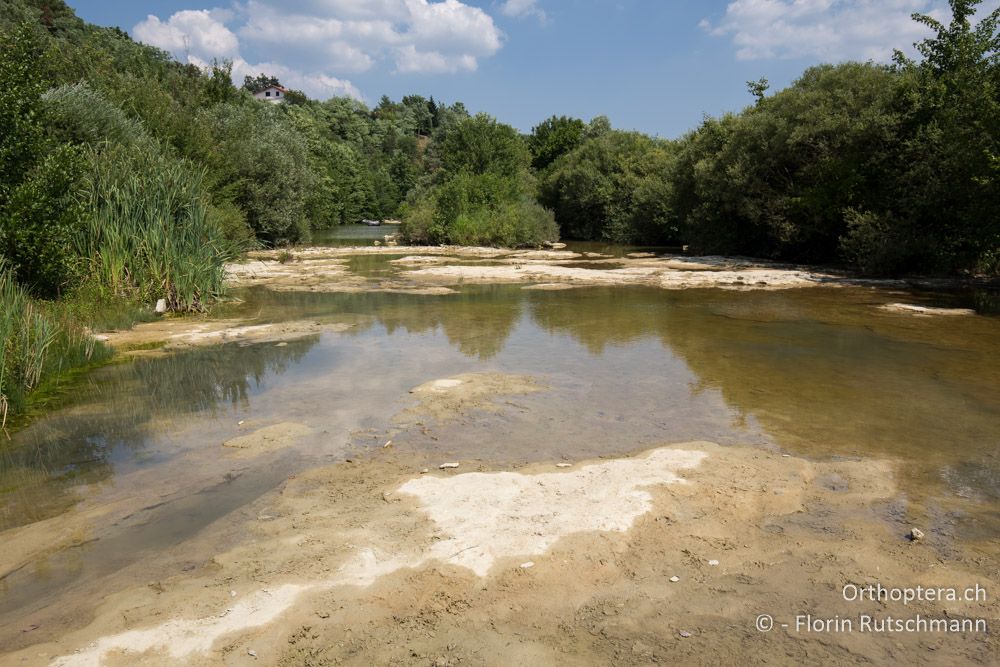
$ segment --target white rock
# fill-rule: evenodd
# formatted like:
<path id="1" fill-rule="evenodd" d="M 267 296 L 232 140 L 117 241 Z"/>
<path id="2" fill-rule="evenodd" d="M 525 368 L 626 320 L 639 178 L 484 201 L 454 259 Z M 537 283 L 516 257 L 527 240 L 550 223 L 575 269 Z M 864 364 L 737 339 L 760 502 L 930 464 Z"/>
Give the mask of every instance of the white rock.
<path id="1" fill-rule="evenodd" d="M 521 564 L 519 568 L 528 569 L 535 565 L 533 561 L 528 561 Z"/>
<path id="2" fill-rule="evenodd" d="M 675 583 L 680 581 L 680 578 L 677 576 L 671 576 L 669 580 L 670 582 Z"/>
<path id="3" fill-rule="evenodd" d="M 557 463 L 556 466 L 558 468 L 568 468 L 572 466 L 572 464 L 566 463 Z"/>
<path id="4" fill-rule="evenodd" d="M 154 310 L 155 314 L 163 314 L 167 312 L 167 304 L 166 299 L 161 298 L 156 302 Z"/>
<path id="5" fill-rule="evenodd" d="M 438 469 L 454 469 L 459 468 L 460 464 L 457 462 L 448 462 L 440 465 Z"/>
<path id="6" fill-rule="evenodd" d="M 717 566 L 721 563 L 717 560 L 713 559 L 708 561 L 708 565 L 711 566 Z"/>

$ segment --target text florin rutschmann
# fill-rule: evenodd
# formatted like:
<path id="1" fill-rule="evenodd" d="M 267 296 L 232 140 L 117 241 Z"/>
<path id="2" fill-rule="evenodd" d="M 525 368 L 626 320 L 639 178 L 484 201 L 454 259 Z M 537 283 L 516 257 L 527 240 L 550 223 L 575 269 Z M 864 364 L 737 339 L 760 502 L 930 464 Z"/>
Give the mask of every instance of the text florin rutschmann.
<path id="1" fill-rule="evenodd" d="M 912 615 L 890 614 L 824 615 L 817 613 L 797 614 L 792 623 L 776 623 L 774 617 L 769 614 L 760 614 L 756 620 L 756 628 L 761 632 L 770 632 L 776 625 L 788 631 L 799 633 L 868 633 L 879 634 L 902 633 L 988 633 L 987 619 L 947 614 L 938 618 L 919 614 Z M 978 584 L 970 587 L 887 587 L 877 584 L 847 584 L 842 589 L 843 600 L 849 602 L 899 603 L 904 606 L 914 603 L 933 603 L 937 602 L 982 604 L 987 602 L 987 590 Z"/>

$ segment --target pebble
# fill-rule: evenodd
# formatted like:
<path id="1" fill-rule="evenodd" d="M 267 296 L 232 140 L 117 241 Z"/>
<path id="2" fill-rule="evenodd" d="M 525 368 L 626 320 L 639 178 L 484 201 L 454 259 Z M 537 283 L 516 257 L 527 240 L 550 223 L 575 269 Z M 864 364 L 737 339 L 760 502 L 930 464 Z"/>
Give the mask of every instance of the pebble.
<path id="1" fill-rule="evenodd" d="M 420 474 L 425 474 L 429 473 L 429 469 L 425 468 L 420 471 Z"/>
<path id="2" fill-rule="evenodd" d="M 230 593 L 231 597 L 235 598 L 237 595 L 236 591 L 235 590 L 231 590 Z"/>
<path id="3" fill-rule="evenodd" d="M 680 578 L 677 576 L 673 576 L 671 577 L 670 577 L 669 581 L 675 583 L 680 581 Z"/>
<path id="4" fill-rule="evenodd" d="M 684 638 L 688 638 L 692 636 L 690 632 L 683 630 L 679 632 L 679 635 Z"/>
<path id="5" fill-rule="evenodd" d="M 520 564 L 520 568 L 527 569 L 532 567 L 535 565 L 533 561 L 530 561 Z"/>
<path id="6" fill-rule="evenodd" d="M 721 563 L 717 560 L 713 559 L 708 561 L 708 565 L 713 566 L 717 566 Z"/>
<path id="7" fill-rule="evenodd" d="M 919 541 L 924 539 L 925 535 L 920 529 L 916 528 L 912 528 L 910 532 L 909 537 L 912 541 Z"/>
<path id="8" fill-rule="evenodd" d="M 456 462 L 447 462 L 449 463 L 444 463 L 439 466 L 439 469 L 454 469 L 459 468 L 460 464 Z"/>
<path id="9" fill-rule="evenodd" d="M 257 655 L 256 651 L 252 649 L 248 649 L 247 651 L 248 655 L 255 658 L 258 656 Z"/>
<path id="10" fill-rule="evenodd" d="M 245 422 L 244 420 L 240 420 L 239 422 L 238 420 L 238 426 L 242 426 Z"/>
<path id="11" fill-rule="evenodd" d="M 568 468 L 572 466 L 572 464 L 566 463 L 560 463 L 556 464 L 556 467 L 561 468 Z"/>

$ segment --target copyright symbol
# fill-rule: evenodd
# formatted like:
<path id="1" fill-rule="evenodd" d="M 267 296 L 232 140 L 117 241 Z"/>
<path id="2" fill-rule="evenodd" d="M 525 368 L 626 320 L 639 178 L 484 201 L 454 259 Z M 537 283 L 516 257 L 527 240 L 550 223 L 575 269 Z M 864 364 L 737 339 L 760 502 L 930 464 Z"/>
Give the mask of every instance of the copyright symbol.
<path id="1" fill-rule="evenodd" d="M 764 633 L 769 632 L 773 629 L 774 623 L 772 616 L 765 614 L 761 614 L 756 619 L 756 629 L 760 632 Z"/>

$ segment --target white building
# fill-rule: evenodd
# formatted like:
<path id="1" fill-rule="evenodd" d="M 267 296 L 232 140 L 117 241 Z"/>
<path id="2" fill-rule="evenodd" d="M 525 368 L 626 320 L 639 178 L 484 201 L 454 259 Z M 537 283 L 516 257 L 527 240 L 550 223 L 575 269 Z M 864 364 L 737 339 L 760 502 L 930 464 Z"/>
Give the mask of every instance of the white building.
<path id="1" fill-rule="evenodd" d="M 281 86 L 270 86 L 254 93 L 254 97 L 259 100 L 275 103 L 282 103 L 289 90 Z"/>

